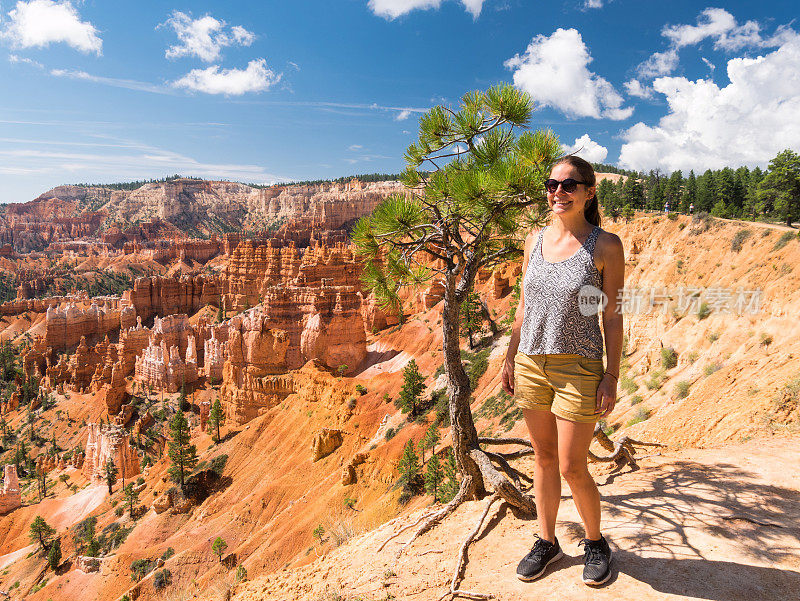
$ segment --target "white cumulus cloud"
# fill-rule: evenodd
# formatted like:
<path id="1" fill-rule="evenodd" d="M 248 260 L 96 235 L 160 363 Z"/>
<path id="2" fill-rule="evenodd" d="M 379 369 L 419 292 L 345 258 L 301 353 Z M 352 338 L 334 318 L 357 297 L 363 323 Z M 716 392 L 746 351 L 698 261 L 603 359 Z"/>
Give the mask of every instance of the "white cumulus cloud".
<path id="1" fill-rule="evenodd" d="M 82 21 L 76 9 L 69 0 L 58 2 L 50 0 L 17 1 L 15 8 L 8 12 L 9 19 L 2 31 L 2 37 L 8 39 L 13 46 L 19 48 L 47 47 L 52 43 L 64 43 L 80 51 L 100 55 L 102 51 L 102 41 L 96 28 L 89 21 Z"/>
<path id="2" fill-rule="evenodd" d="M 374 14 L 389 19 L 394 19 L 417 9 L 438 9 L 443 0 L 369 0 L 368 6 Z M 485 0 L 459 0 L 466 10 L 475 18 L 479 16 L 481 12 L 483 4 Z"/>
<path id="3" fill-rule="evenodd" d="M 267 67 L 266 60 L 262 58 L 250 61 L 245 69 L 222 69 L 217 64 L 204 69 L 194 69 L 171 85 L 176 87 L 211 94 L 222 94 L 232 96 L 240 95 L 251 92 L 259 92 L 267 90 L 281 80 L 281 74 L 277 74 Z"/>
<path id="4" fill-rule="evenodd" d="M 672 73 L 677 67 L 679 61 L 678 52 L 674 47 L 663 52 L 656 52 L 643 62 L 637 66 L 636 70 L 639 76 L 645 78 L 652 78 Z"/>
<path id="5" fill-rule="evenodd" d="M 590 162 L 601 163 L 605 160 L 608 154 L 608 149 L 592 140 L 588 134 L 585 134 L 576 140 L 572 146 L 562 146 L 563 151 L 567 154 L 574 154 Z"/>
<path id="6" fill-rule="evenodd" d="M 168 48 L 165 53 L 166 58 L 171 59 L 187 56 L 195 56 L 206 62 L 211 62 L 219 59 L 222 48 L 236 45 L 245 46 L 250 46 L 255 39 L 255 35 L 243 27 L 238 25 L 228 28 L 226 23 L 209 15 L 194 19 L 188 14 L 175 10 L 165 24 L 171 27 L 178 37 L 179 43 Z"/>
<path id="7" fill-rule="evenodd" d="M 662 31 L 662 35 L 671 41 L 675 48 L 698 44 L 708 38 L 714 39 L 716 49 L 737 50 L 747 46 L 756 46 L 761 44 L 760 25 L 754 21 L 748 21 L 742 25 L 738 24 L 734 16 L 726 10 L 719 8 L 707 8 L 700 13 L 696 25 L 685 25 L 667 26 Z"/>
<path id="8" fill-rule="evenodd" d="M 642 84 L 638 79 L 632 79 L 622 84 L 628 94 L 633 97 L 648 99 L 654 97 L 654 90 L 651 88 Z"/>
<path id="9" fill-rule="evenodd" d="M 638 123 L 624 132 L 620 160 L 622 166 L 645 171 L 657 167 L 669 170 L 700 170 L 742 165 L 764 165 L 781 150 L 788 148 L 800 149 L 800 67 L 800 34 L 783 30 L 782 44 L 776 51 L 754 58 L 732 58 L 727 64 L 728 85 L 721 88 L 709 79 L 689 80 L 683 77 L 661 77 L 652 82 L 655 91 L 665 96 L 669 112 L 654 126 Z"/>
<path id="10" fill-rule="evenodd" d="M 513 81 L 517 87 L 527 92 L 538 102 L 558 109 L 569 117 L 588 117 L 621 120 L 631 116 L 634 108 L 622 106 L 624 99 L 608 81 L 588 69 L 588 64 L 593 60 L 578 30 L 558 28 L 551 36 L 538 35 L 532 40 L 523 54 L 514 56 L 503 64 L 513 71 Z"/>
<path id="11" fill-rule="evenodd" d="M 714 48 L 718 50 L 734 51 L 746 47 L 762 47 L 779 45 L 781 30 L 773 40 L 764 40 L 760 35 L 761 27 L 756 21 L 749 21 L 740 25 L 732 14 L 722 8 L 705 8 L 698 17 L 696 25 L 669 25 L 664 27 L 661 33 L 670 43 L 667 50 L 653 54 L 636 68 L 637 74 L 640 78 L 653 78 L 673 73 L 679 64 L 678 52 L 681 48 L 697 45 L 707 39 L 714 39 Z"/>
<path id="12" fill-rule="evenodd" d="M 404 109 L 400 111 L 399 111 L 395 118 L 396 121 L 403 121 L 409 118 L 411 114 L 412 111 L 409 109 Z"/>

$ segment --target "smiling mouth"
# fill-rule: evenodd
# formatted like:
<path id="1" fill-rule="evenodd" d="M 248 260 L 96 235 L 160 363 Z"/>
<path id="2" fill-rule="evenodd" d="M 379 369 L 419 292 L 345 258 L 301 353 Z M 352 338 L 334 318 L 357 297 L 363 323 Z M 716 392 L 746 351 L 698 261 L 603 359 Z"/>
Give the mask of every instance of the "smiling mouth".
<path id="1" fill-rule="evenodd" d="M 568 201 L 562 202 L 558 201 L 554 201 L 554 206 L 560 206 L 564 207 L 571 204 L 572 202 L 573 201 Z"/>

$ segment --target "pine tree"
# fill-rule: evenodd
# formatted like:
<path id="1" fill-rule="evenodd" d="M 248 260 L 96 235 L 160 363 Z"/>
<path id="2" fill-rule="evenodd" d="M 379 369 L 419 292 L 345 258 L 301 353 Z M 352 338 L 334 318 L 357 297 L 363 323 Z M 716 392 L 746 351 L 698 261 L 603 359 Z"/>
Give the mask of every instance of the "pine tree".
<path id="1" fill-rule="evenodd" d="M 51 569 L 56 570 L 61 563 L 62 555 L 60 543 L 60 539 L 55 539 L 51 544 L 50 548 L 47 555 L 47 562 Z"/>
<path id="2" fill-rule="evenodd" d="M 42 550 L 49 550 L 52 538 L 57 531 L 49 525 L 42 517 L 37 515 L 31 524 L 29 530 L 29 537 L 32 543 L 39 545 Z"/>
<path id="3" fill-rule="evenodd" d="M 430 448 L 435 455 L 435 445 L 439 442 L 441 437 L 439 432 L 439 428 L 437 420 L 433 420 L 427 429 L 421 441 L 422 453 L 422 461 L 425 462 L 424 455 L 424 450 Z"/>
<path id="4" fill-rule="evenodd" d="M 218 536 L 212 543 L 212 552 L 218 556 L 220 563 L 222 560 L 222 556 L 225 552 L 228 547 L 227 543 L 222 538 Z"/>
<path id="5" fill-rule="evenodd" d="M 424 478 L 426 492 L 434 497 L 434 501 L 438 501 L 441 491 L 441 484 L 444 477 L 443 469 L 437 456 L 434 454 L 428 462 Z"/>
<path id="6" fill-rule="evenodd" d="M 186 386 L 185 381 L 185 377 L 182 382 L 181 389 L 180 388 L 178 407 L 183 411 L 189 411 L 190 406 L 187 400 Z"/>
<path id="7" fill-rule="evenodd" d="M 448 450 L 446 459 L 443 466 L 443 474 L 446 479 L 441 488 L 441 496 L 440 500 L 443 502 L 449 502 L 457 494 L 459 487 L 459 483 L 457 475 L 457 468 L 454 456 L 452 450 Z"/>
<path id="8" fill-rule="evenodd" d="M 37 485 L 38 483 L 40 501 L 46 496 L 47 492 L 47 471 L 43 468 L 37 468 Z"/>
<path id="9" fill-rule="evenodd" d="M 172 464 L 168 471 L 173 481 L 184 487 L 186 478 L 198 463 L 196 446 L 190 444 L 190 432 L 188 422 L 182 410 L 178 409 L 170 422 L 171 439 L 168 446 L 168 454 Z"/>
<path id="10" fill-rule="evenodd" d="M 398 469 L 400 473 L 399 481 L 402 486 L 415 493 L 416 491 L 421 470 L 418 457 L 414 447 L 413 440 L 409 439 L 405 446 L 398 465 Z"/>
<path id="11" fill-rule="evenodd" d="M 214 442 L 220 442 L 220 428 L 225 422 L 225 414 L 219 398 L 216 398 L 209 413 L 207 423 L 209 433 L 215 433 Z"/>
<path id="12" fill-rule="evenodd" d="M 139 499 L 139 493 L 136 489 L 134 483 L 130 482 L 123 488 L 125 500 L 125 506 L 128 508 L 130 516 L 133 517 L 135 509 Z"/>
<path id="13" fill-rule="evenodd" d="M 792 222 L 800 219 L 800 155 L 787 148 L 770 161 L 767 173 L 758 186 L 758 196 L 762 210 L 768 214 L 773 213 L 787 225 L 791 227 Z"/>
<path id="14" fill-rule="evenodd" d="M 407 169 L 400 178 L 406 189 L 385 199 L 370 215 L 357 221 L 352 238 L 362 256 L 362 279 L 367 290 L 374 292 L 382 307 L 400 307 L 399 291 L 403 286 L 418 287 L 435 280 L 442 284 L 443 298 L 441 317 L 444 364 L 447 377 L 453 447 L 460 473 L 465 473 L 463 499 L 483 498 L 487 481 L 505 477 L 483 459 L 470 409 L 471 384 L 459 352 L 459 311 L 479 272 L 522 255 L 527 228 L 543 225 L 547 206 L 542 190 L 551 168 L 563 152 L 559 139 L 551 132 L 530 128 L 534 99 L 509 84 L 464 94 L 457 108 L 436 106 L 419 118 L 419 138 L 406 150 Z M 528 512 L 535 512 L 535 503 L 510 482 L 499 492 L 511 505 Z M 457 146 L 466 149 L 456 156 L 452 149 Z"/>
<path id="15" fill-rule="evenodd" d="M 691 170 L 689 176 L 687 177 L 681 198 L 680 210 L 685 213 L 688 213 L 690 206 L 696 202 L 697 184 L 696 177 L 693 170 Z"/>
<path id="16" fill-rule="evenodd" d="M 113 485 L 117 483 L 118 469 L 113 460 L 110 457 L 106 462 L 103 468 L 104 477 L 108 486 L 109 494 L 110 496 L 112 493 L 112 489 Z"/>
<path id="17" fill-rule="evenodd" d="M 466 297 L 461 306 L 461 325 L 468 334 L 469 349 L 474 349 L 475 345 L 473 336 L 475 332 L 479 331 L 483 322 L 479 296 L 475 293 L 471 292 Z"/>
<path id="18" fill-rule="evenodd" d="M 20 439 L 18 443 L 16 451 L 14 457 L 14 462 L 17 468 L 17 471 L 20 472 L 22 468 L 27 468 L 28 458 L 27 452 L 28 453 L 26 445 L 24 440 Z"/>
<path id="19" fill-rule="evenodd" d="M 414 359 L 411 359 L 403 371 L 404 382 L 398 400 L 398 405 L 403 413 L 409 413 L 410 411 L 411 416 L 415 416 L 423 392 L 425 388 L 424 381 L 425 378 L 420 374 L 418 367 Z"/>

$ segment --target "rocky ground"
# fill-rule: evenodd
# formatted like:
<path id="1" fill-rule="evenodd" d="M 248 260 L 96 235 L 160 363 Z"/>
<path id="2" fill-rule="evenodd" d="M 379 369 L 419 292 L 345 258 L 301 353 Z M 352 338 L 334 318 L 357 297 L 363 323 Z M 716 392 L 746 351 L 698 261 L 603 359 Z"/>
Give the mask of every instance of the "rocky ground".
<path id="1" fill-rule="evenodd" d="M 726 601 L 746 600 L 781 601 L 795 597 L 800 583 L 800 450 L 791 438 L 773 437 L 718 448 L 669 450 L 643 457 L 638 470 L 607 473 L 594 469 L 602 497 L 603 531 L 614 551 L 613 576 L 607 584 L 592 590 L 581 582 L 582 550 L 576 545 L 585 534 L 568 488 L 564 483 L 557 533 L 566 555 L 539 580 L 527 583 L 516 579 L 515 567 L 531 546 L 537 522 L 515 514 L 505 505 L 494 505 L 470 550 L 461 589 L 491 594 L 498 599 L 512 601 L 527 599 L 570 600 L 636 599 L 640 600 L 695 599 Z M 234 597 L 236 601 L 292 599 L 313 601 L 406 599 L 436 601 L 447 591 L 460 546 L 484 510 L 485 502 L 475 501 L 463 505 L 446 522 L 418 539 L 398 559 L 397 551 L 408 538 L 409 530 L 379 549 L 390 536 L 431 509 L 424 507 L 357 537 L 334 549 L 324 545 L 327 554 L 306 567 L 280 571 L 239 586 Z"/>

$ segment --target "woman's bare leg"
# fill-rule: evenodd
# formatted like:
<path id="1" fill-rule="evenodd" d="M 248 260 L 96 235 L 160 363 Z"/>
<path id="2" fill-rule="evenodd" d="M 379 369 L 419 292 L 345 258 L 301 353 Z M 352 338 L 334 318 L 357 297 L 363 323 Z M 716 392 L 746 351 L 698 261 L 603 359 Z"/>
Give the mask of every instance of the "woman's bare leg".
<path id="1" fill-rule="evenodd" d="M 601 512 L 599 491 L 593 478 L 588 470 L 587 459 L 589 445 L 593 437 L 595 423 L 578 423 L 556 417 L 558 449 L 558 462 L 561 474 L 567 482 L 571 490 L 574 501 L 585 527 L 586 537 L 592 540 L 597 540 L 601 538 L 600 528 Z"/>
<path id="2" fill-rule="evenodd" d="M 549 411 L 541 410 L 524 409 L 523 413 L 535 453 L 534 488 L 534 495 L 538 515 L 539 533 L 540 537 L 551 542 L 555 542 L 555 526 L 561 495 L 561 482 L 559 472 L 558 437 L 555 415 Z"/>

